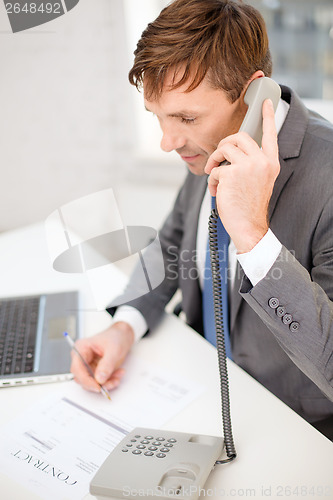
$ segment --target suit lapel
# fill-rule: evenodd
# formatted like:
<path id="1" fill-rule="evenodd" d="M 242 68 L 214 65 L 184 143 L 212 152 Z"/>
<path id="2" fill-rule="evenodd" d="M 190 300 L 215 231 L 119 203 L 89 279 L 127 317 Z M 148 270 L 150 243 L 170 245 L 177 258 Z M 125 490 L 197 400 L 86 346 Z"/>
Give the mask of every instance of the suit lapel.
<path id="1" fill-rule="evenodd" d="M 199 218 L 201 207 L 203 200 L 207 187 L 207 176 L 196 177 L 198 184 L 193 191 L 192 196 L 189 202 L 189 207 L 191 207 L 188 213 L 187 223 L 188 231 L 186 237 L 186 241 L 185 248 L 196 248 L 196 243 L 198 226 Z M 207 228 L 208 226 L 208 220 L 207 222 Z"/>
<path id="2" fill-rule="evenodd" d="M 308 111 L 297 95 L 292 92 L 287 88 L 282 86 L 282 97 L 285 101 L 289 102 L 290 106 L 286 119 L 280 131 L 278 138 L 279 150 L 280 172 L 276 180 L 270 202 L 269 207 L 269 220 L 271 220 L 272 216 L 280 195 L 284 187 L 291 176 L 297 163 L 296 161 L 288 161 L 299 157 L 304 138 L 305 133 L 308 123 Z"/>
<path id="3" fill-rule="evenodd" d="M 275 182 L 271 198 L 270 200 L 268 213 L 269 217 L 269 221 L 271 221 L 273 214 L 275 208 L 278 201 L 280 195 L 289 178 L 293 175 L 293 169 L 291 165 L 287 165 L 285 160 L 279 154 L 280 168 L 280 172 Z"/>
<path id="4" fill-rule="evenodd" d="M 192 187 L 192 191 L 187 202 L 188 209 L 186 210 L 184 224 L 184 238 L 182 244 L 182 249 L 189 250 L 196 249 L 196 244 L 199 216 L 203 199 L 207 186 L 207 176 L 203 176 L 194 178 L 194 184 Z M 183 308 L 189 320 L 189 311 L 192 311 L 192 317 L 196 316 L 201 318 L 201 292 L 199 284 L 199 280 L 189 279 L 182 279 L 183 304 Z M 193 262 L 192 258 L 188 258 L 180 263 L 184 268 L 184 276 L 191 276 L 193 272 L 192 266 L 198 264 Z"/>

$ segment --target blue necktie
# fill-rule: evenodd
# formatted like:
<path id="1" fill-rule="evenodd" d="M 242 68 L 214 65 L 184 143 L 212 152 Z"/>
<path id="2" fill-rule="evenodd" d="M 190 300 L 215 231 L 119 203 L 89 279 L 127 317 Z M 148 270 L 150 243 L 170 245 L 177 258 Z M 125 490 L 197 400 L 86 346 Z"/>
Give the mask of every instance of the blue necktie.
<path id="1" fill-rule="evenodd" d="M 219 260 L 221 280 L 222 308 L 222 313 L 224 329 L 224 335 L 226 354 L 232 360 L 229 331 L 228 312 L 228 255 L 229 237 L 219 217 L 217 225 L 217 233 L 219 253 Z M 204 275 L 203 304 L 203 318 L 205 338 L 216 347 L 216 337 L 214 311 L 213 294 L 213 286 L 209 247 L 209 241 L 208 239 Z M 212 198 L 212 208 L 215 208 L 215 198 Z"/>

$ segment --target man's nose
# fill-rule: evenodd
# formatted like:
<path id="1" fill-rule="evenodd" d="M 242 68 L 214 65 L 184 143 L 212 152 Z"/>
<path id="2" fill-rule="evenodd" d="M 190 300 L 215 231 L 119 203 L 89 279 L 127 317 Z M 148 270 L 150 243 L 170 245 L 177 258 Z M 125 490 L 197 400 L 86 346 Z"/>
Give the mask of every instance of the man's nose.
<path id="1" fill-rule="evenodd" d="M 162 138 L 160 144 L 161 149 L 166 152 L 170 152 L 177 149 L 181 149 L 185 144 L 186 140 L 185 139 L 182 135 L 178 134 L 176 130 L 164 130 L 162 131 L 163 133 Z"/>

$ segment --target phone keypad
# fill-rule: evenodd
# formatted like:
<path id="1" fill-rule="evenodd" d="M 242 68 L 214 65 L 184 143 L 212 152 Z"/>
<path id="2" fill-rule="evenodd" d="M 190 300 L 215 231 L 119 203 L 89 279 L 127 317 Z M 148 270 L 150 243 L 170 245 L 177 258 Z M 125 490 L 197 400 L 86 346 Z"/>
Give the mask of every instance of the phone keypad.
<path id="1" fill-rule="evenodd" d="M 136 435 L 130 439 L 129 438 L 129 442 L 125 444 L 122 450 L 125 453 L 131 451 L 135 455 L 139 455 L 143 454 L 146 456 L 154 456 L 160 459 L 165 458 L 172 448 L 177 441 L 176 439 L 172 438 L 167 439 L 161 436 L 155 437 L 150 435 L 144 436 Z M 136 447 L 132 450 L 129 450 L 133 447 Z"/>

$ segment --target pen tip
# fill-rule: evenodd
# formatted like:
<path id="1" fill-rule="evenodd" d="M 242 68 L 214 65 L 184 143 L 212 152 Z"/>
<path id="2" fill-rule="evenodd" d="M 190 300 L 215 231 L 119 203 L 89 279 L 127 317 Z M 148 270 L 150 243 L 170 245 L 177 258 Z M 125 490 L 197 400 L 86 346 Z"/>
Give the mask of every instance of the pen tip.
<path id="1" fill-rule="evenodd" d="M 69 333 L 65 332 L 63 334 L 65 337 L 69 335 L 67 334 Z"/>

